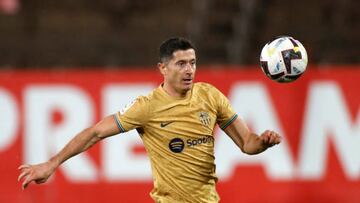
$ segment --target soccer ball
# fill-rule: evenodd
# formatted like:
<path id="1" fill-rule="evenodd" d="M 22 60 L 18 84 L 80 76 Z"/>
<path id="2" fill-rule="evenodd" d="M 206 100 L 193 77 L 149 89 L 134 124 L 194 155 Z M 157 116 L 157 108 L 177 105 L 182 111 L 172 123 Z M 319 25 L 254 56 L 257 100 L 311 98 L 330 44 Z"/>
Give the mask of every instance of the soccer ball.
<path id="1" fill-rule="evenodd" d="M 285 82 L 291 82 L 297 79 L 303 74 L 306 69 L 308 61 L 307 53 L 303 45 L 297 40 L 289 36 L 280 36 L 269 42 L 264 46 L 261 52 L 260 59 L 260 64 L 263 71 L 271 80 L 282 83 Z"/>

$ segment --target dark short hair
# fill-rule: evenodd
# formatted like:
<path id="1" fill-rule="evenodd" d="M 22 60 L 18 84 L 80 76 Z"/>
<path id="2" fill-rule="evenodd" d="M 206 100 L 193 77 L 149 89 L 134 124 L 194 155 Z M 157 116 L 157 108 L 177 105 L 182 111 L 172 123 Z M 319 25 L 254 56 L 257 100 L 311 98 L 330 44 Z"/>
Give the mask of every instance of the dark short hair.
<path id="1" fill-rule="evenodd" d="M 173 53 L 179 50 L 182 50 L 195 49 L 192 43 L 187 39 L 179 37 L 174 37 L 166 40 L 160 45 L 159 54 L 159 58 L 160 62 L 164 62 L 171 59 L 173 57 Z"/>

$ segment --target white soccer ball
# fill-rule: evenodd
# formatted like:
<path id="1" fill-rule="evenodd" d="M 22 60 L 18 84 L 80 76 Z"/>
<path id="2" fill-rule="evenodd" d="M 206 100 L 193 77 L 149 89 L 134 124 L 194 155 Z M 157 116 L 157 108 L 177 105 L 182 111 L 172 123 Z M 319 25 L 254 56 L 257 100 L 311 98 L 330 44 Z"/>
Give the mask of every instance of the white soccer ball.
<path id="1" fill-rule="evenodd" d="M 297 40 L 289 36 L 280 36 L 269 42 L 264 46 L 261 52 L 260 59 L 260 64 L 263 71 L 271 80 L 278 82 L 291 82 L 299 78 L 305 71 L 307 66 L 308 60 L 307 53 L 303 45 Z"/>

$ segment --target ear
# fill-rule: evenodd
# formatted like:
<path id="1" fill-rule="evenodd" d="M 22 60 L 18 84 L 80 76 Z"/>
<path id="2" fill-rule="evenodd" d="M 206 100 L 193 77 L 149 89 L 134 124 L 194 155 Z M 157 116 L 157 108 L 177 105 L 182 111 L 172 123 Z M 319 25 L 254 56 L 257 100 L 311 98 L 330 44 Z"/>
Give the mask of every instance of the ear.
<path id="1" fill-rule="evenodd" d="M 159 62 L 157 65 L 158 68 L 162 75 L 166 75 L 166 74 L 167 70 L 166 72 L 167 69 L 164 63 Z"/>

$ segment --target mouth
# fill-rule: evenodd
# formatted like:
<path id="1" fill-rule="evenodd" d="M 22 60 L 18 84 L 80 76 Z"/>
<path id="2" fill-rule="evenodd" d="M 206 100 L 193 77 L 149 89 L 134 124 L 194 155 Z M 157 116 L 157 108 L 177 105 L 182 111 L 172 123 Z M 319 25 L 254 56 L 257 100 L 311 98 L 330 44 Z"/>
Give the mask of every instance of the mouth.
<path id="1" fill-rule="evenodd" d="M 191 84 L 193 80 L 192 78 L 185 78 L 187 79 L 182 79 L 182 81 L 186 84 Z"/>

